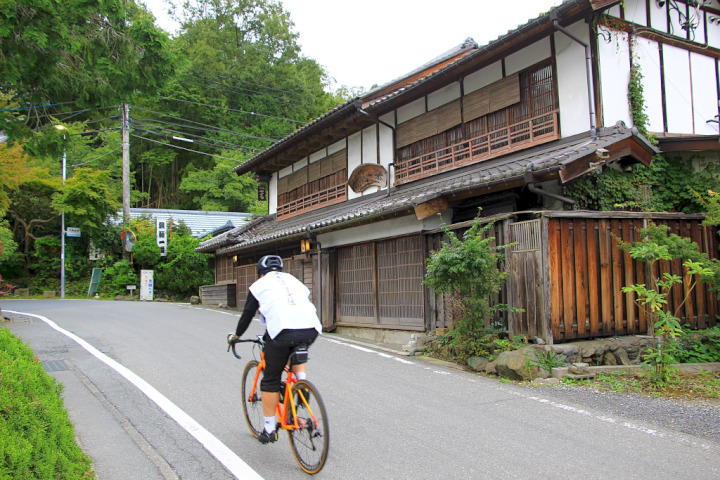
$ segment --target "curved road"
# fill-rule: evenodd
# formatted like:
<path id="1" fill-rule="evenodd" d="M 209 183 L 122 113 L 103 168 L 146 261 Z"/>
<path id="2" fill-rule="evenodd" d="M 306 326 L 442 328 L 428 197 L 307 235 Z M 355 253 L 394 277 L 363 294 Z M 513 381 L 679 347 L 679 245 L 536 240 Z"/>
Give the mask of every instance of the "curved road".
<path id="1" fill-rule="evenodd" d="M 526 479 L 582 478 L 685 479 L 720 478 L 720 444 L 713 438 L 695 436 L 582 404 L 565 401 L 542 390 L 518 386 L 435 365 L 417 358 L 396 356 L 351 343 L 327 333 L 311 347 L 309 378 L 319 387 L 328 408 L 331 436 L 329 460 L 317 478 L 341 479 Z M 2 324 L 29 344 L 49 372 L 65 385 L 65 401 L 81 444 L 94 461 L 99 480 L 156 479 L 307 478 L 294 461 L 286 436 L 274 445 L 262 446 L 251 436 L 245 424 L 239 399 L 240 377 L 244 363 L 226 353 L 224 338 L 235 326 L 238 313 L 180 304 L 71 300 L 1 300 L 0 307 L 10 321 Z M 263 332 L 256 321 L 247 334 Z M 251 357 L 250 347 L 245 347 L 244 358 Z"/>

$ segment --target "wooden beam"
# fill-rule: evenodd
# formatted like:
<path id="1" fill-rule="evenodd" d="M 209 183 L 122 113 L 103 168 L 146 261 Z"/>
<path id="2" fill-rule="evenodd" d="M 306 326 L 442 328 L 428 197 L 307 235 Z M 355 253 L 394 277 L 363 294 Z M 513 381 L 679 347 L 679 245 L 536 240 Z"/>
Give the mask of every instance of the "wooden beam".
<path id="1" fill-rule="evenodd" d="M 414 208 L 415 214 L 417 219 L 420 220 L 424 219 L 448 209 L 450 206 L 449 201 L 444 197 L 438 197 L 433 199 L 415 206 Z"/>
<path id="2" fill-rule="evenodd" d="M 582 157 L 563 166 L 560 171 L 561 182 L 566 183 L 579 177 L 595 169 L 604 165 L 621 159 L 625 157 L 630 157 L 647 166 L 649 165 L 653 154 L 641 146 L 638 142 L 630 137 L 615 144 L 607 146 L 608 156 L 604 158 L 597 156 L 595 152 Z"/>

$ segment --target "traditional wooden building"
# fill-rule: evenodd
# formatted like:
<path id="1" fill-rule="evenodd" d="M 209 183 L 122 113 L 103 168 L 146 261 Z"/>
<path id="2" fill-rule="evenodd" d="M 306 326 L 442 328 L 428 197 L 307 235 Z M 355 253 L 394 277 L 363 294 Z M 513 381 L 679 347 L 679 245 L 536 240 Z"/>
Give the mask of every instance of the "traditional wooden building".
<path id="1" fill-rule="evenodd" d="M 277 254 L 286 259 L 288 270 L 309 286 L 326 328 L 360 328 L 385 335 L 389 332 L 429 332 L 452 321 L 452 306 L 422 285 L 425 258 L 438 246 L 442 223 L 463 229 L 482 207 L 483 215 L 496 220 L 495 233 L 502 242 L 519 241 L 507 258 L 512 273 L 502 299 L 526 312 L 497 320 L 513 334 L 524 333 L 551 341 L 644 332 L 647 327 L 640 313 L 620 294 L 620 286 L 644 278 L 645 272 L 616 248 L 611 233 L 634 239 L 647 214 L 574 212 L 574 202 L 563 195 L 563 185 L 602 168 L 630 169 L 636 163 L 648 164 L 659 150 L 718 162 L 717 116 L 719 112 L 720 4 L 715 0 L 703 4 L 646 0 L 605 1 L 571 0 L 483 47 L 470 40 L 414 71 L 331 110 L 235 168 L 238 175 L 253 171 L 269 190 L 269 214 L 202 243 L 198 251 L 215 254 L 217 284 L 235 285 L 239 309 L 255 276 L 255 262 L 264 254 Z M 661 139 L 657 148 L 634 129 L 627 95 L 631 62 L 642 65 L 650 130 Z M 703 250 L 717 256 L 715 233 L 700 225 L 700 217 L 654 215 L 679 232 L 687 232 L 701 240 Z M 685 310 L 686 321 L 700 325 L 715 323 L 717 298 L 704 288 L 690 310 Z"/>

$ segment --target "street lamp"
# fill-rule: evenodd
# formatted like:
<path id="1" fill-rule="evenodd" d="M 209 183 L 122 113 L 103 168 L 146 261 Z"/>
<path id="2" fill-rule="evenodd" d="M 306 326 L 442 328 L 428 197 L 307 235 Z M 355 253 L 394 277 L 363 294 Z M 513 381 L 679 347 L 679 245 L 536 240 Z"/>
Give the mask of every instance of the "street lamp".
<path id="1" fill-rule="evenodd" d="M 60 280 L 61 284 L 61 298 L 65 298 L 65 222 L 65 213 L 63 209 L 61 216 L 61 276 Z M 62 169 L 62 184 L 65 185 L 66 175 L 66 150 L 63 144 Z M 55 125 L 55 128 L 63 132 L 63 140 L 65 140 L 65 133 L 67 130 L 65 126 L 61 125 Z"/>

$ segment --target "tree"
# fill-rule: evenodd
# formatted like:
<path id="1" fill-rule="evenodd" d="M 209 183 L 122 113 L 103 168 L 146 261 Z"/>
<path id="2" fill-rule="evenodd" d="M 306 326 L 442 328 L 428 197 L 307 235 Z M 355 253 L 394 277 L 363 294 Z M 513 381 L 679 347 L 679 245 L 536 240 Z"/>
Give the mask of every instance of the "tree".
<path id="1" fill-rule="evenodd" d="M 173 73 L 176 63 L 169 41 L 168 34 L 154 25 L 152 15 L 132 1 L 118 0 L 90 0 L 83 2 L 39 2 L 31 0 L 14 0 L 0 4 L 0 86 L 14 88 L 23 104 L 34 106 L 28 111 L 27 124 L 36 127 L 46 122 L 44 105 L 71 102 L 77 107 L 93 107 L 127 101 L 138 94 L 153 95 Z"/>
<path id="2" fill-rule="evenodd" d="M 517 310 L 501 304 L 492 305 L 490 300 L 497 296 L 508 274 L 498 268 L 505 256 L 500 252 L 511 245 L 494 245 L 495 237 L 489 236 L 488 232 L 492 229 L 493 223 L 484 223 L 479 215 L 468 230 L 460 238 L 445 226 L 446 239 L 438 251 L 433 251 L 427 261 L 426 284 L 436 292 L 458 295 L 466 308 L 465 317 L 454 321 L 453 329 L 472 341 L 484 334 L 485 321 L 496 311 L 507 310 Z"/>

